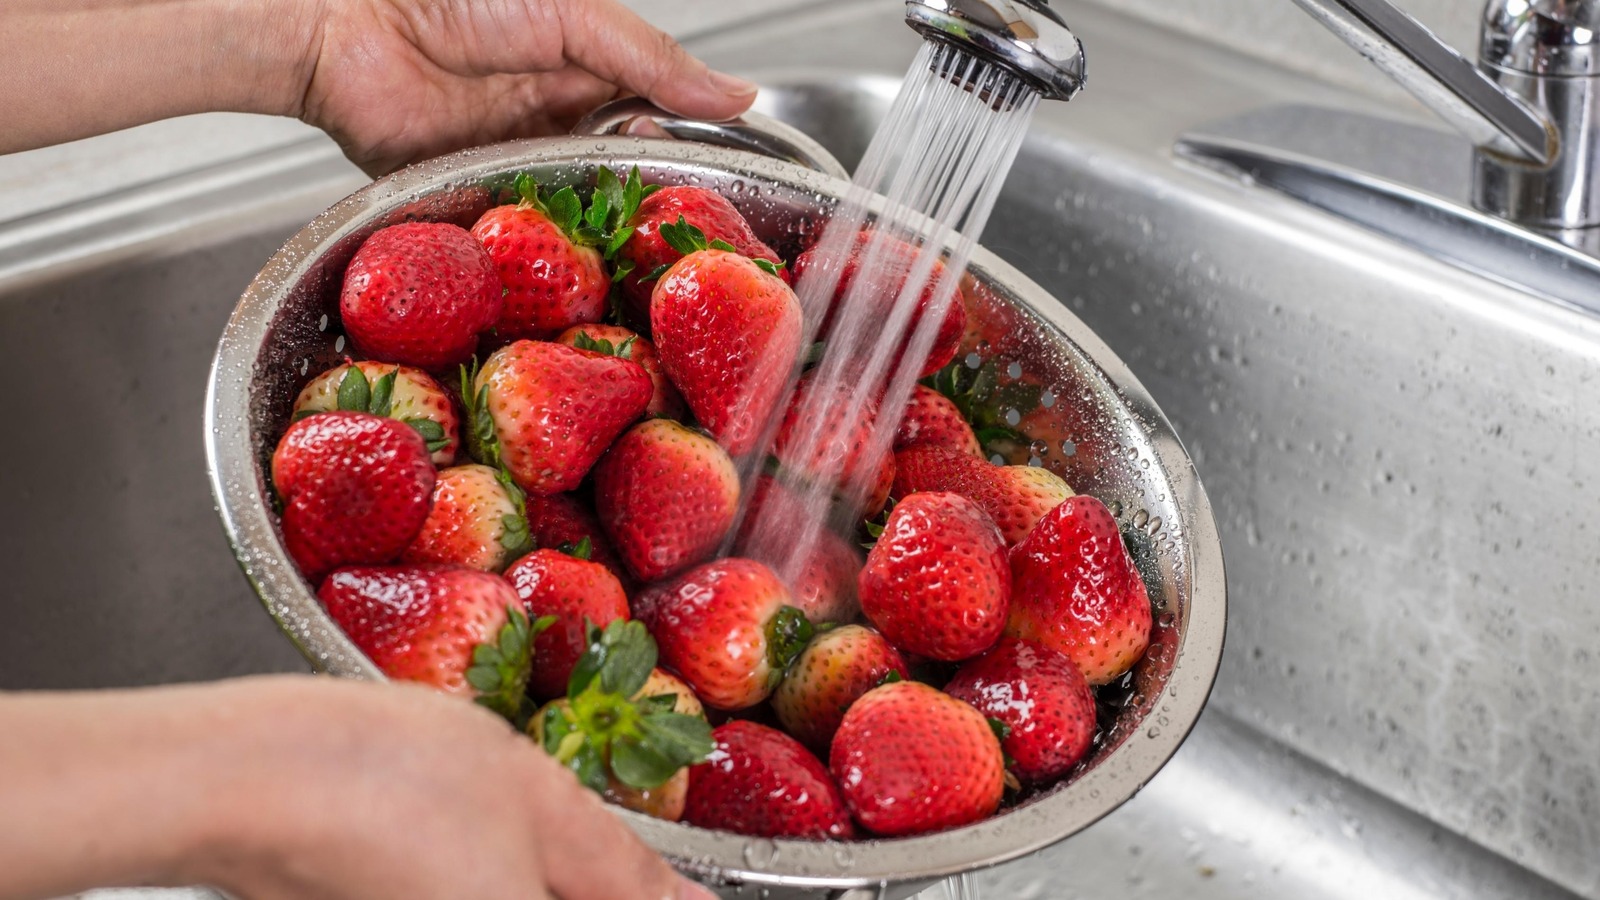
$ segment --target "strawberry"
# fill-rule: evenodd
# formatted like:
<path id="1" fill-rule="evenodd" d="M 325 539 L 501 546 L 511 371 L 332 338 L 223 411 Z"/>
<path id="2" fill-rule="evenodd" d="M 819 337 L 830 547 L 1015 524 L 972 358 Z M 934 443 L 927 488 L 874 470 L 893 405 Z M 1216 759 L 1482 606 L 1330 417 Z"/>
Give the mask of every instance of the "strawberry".
<path id="1" fill-rule="evenodd" d="M 929 444 L 968 454 L 978 459 L 986 459 L 972 426 L 949 398 L 934 389 L 918 384 L 913 387 L 913 391 L 895 436 L 894 447 L 896 451 L 918 444 Z"/>
<path id="2" fill-rule="evenodd" d="M 739 508 L 739 477 L 731 458 L 713 438 L 668 419 L 652 419 L 639 423 L 617 440 L 595 468 L 595 503 L 599 519 L 631 572 L 644 582 L 657 581 L 711 557 L 727 533 Z"/>
<path id="3" fill-rule="evenodd" d="M 525 500 L 531 539 L 535 546 L 564 550 L 574 549 L 586 539 L 589 543 L 589 559 L 606 567 L 628 588 L 631 577 L 610 543 L 595 515 L 586 502 L 571 494 L 553 494 L 546 496 L 527 496 Z"/>
<path id="4" fill-rule="evenodd" d="M 655 788 L 634 788 L 612 777 L 602 795 L 607 801 L 644 814 L 670 821 L 678 821 L 682 818 L 687 798 L 691 768 L 681 769 L 663 784 Z M 701 719 L 705 718 L 704 708 L 687 684 L 663 670 L 656 667 L 633 699 L 654 698 L 669 696 L 675 698 L 672 711 Z"/>
<path id="5" fill-rule="evenodd" d="M 416 368 L 373 362 L 348 362 L 318 375 L 297 395 L 292 414 L 295 420 L 320 412 L 339 410 L 365 412 L 397 419 L 410 425 L 423 435 L 435 466 L 448 466 L 454 461 L 459 445 L 458 418 L 449 394 L 429 375 Z"/>
<path id="6" fill-rule="evenodd" d="M 838 270 L 838 279 L 832 302 L 817 335 L 825 341 L 844 313 L 841 309 L 863 265 L 872 265 L 874 272 L 870 295 L 862 299 L 876 307 L 869 311 L 854 311 L 850 318 L 882 325 L 923 250 L 890 236 L 874 241 L 874 231 L 864 230 L 857 234 Z M 957 289 L 945 304 L 943 316 L 927 358 L 920 370 L 920 375 L 929 375 L 943 367 L 955 357 L 966 328 L 965 306 Z M 946 273 L 945 264 L 935 261 L 898 349 L 890 371 L 898 371 L 912 335 L 934 301 L 938 285 Z M 795 261 L 795 277 L 797 284 L 805 277 L 828 277 L 821 258 L 822 248 L 819 244 L 800 254 Z"/>
<path id="7" fill-rule="evenodd" d="M 985 717 L 971 706 L 922 683 L 909 681 L 886 684 L 867 692 L 847 710 L 831 744 L 830 769 L 855 820 L 869 832 L 888 837 L 918 834 L 966 825 L 989 816 L 996 810 L 1004 792 L 1004 760 L 1000 743 Z"/>
<path id="8" fill-rule="evenodd" d="M 417 535 L 428 515 L 435 474 L 423 439 L 413 428 L 396 420 L 363 413 L 339 411 L 312 415 L 291 425 L 279 442 L 272 459 L 272 480 L 283 505 L 282 526 L 287 550 L 304 574 L 314 580 L 340 565 L 382 563 L 394 560 Z"/>
<path id="9" fill-rule="evenodd" d="M 1026 465 L 996 466 L 965 453 L 938 446 L 919 444 L 897 452 L 895 477 L 891 497 L 902 498 L 918 491 L 947 491 L 960 494 L 978 503 L 1000 528 L 1008 545 L 1014 546 L 1026 536 L 1043 516 L 1074 494 L 1067 483 L 1048 469 Z"/>
<path id="10" fill-rule="evenodd" d="M 633 213 L 643 193 L 636 170 L 624 185 L 610 170 L 600 167 L 598 184 L 587 209 L 570 186 L 543 198 L 529 175 L 518 175 L 514 186 L 520 202 L 490 208 L 470 230 L 488 253 L 505 288 L 503 309 L 494 328 L 501 339 L 551 339 L 573 325 L 599 322 L 607 312 L 611 282 L 604 265 L 628 237 L 618 229 Z"/>
<path id="11" fill-rule="evenodd" d="M 978 655 L 995 643 L 1005 626 L 1012 580 L 1005 545 L 998 529 L 980 507 L 960 495 L 946 492 L 912 493 L 892 509 L 857 581 L 863 613 L 895 647 L 937 660 L 958 661 Z"/>
<path id="12" fill-rule="evenodd" d="M 493 353 L 475 376 L 463 374 L 463 384 L 471 384 L 466 412 L 478 461 L 507 469 L 516 483 L 530 494 L 552 494 L 574 489 L 619 433 L 641 415 L 653 392 L 649 376 L 636 362 L 553 343 L 519 340 Z"/>
<path id="13" fill-rule="evenodd" d="M 878 407 L 870 398 L 856 397 L 858 386 L 853 383 L 826 384 L 809 373 L 799 380 L 788 404 L 774 441 L 773 453 L 785 474 L 815 483 L 835 485 L 836 496 L 853 506 L 855 519 L 871 518 L 881 513 L 894 480 L 894 459 L 888 452 L 875 458 L 871 449 L 878 416 Z"/>
<path id="14" fill-rule="evenodd" d="M 585 786 L 632 808 L 669 819 L 682 812 L 685 767 L 704 761 L 712 751 L 711 730 L 705 719 L 673 711 L 675 695 L 642 695 L 657 659 L 656 643 L 640 623 L 615 620 L 603 630 L 591 626 L 587 633 L 587 648 L 574 667 L 564 697 L 541 708 L 528 723 L 528 733 L 555 758 L 573 771 Z"/>
<path id="15" fill-rule="evenodd" d="M 528 526 L 521 503 L 522 493 L 504 474 L 486 466 L 474 464 L 446 469 L 437 474 L 430 512 L 420 532 L 402 554 L 401 561 L 407 563 L 450 563 L 493 572 L 500 572 L 513 560 L 532 549 Z"/>
<path id="16" fill-rule="evenodd" d="M 692 768 L 684 818 L 688 824 L 758 837 L 827 840 L 854 838 L 854 831 L 841 794 L 821 762 L 801 744 L 778 730 L 753 722 L 734 720 L 713 730 L 715 746 L 708 760 Z"/>
<path id="17" fill-rule="evenodd" d="M 633 613 L 647 626 L 658 642 L 662 663 L 686 681 L 705 705 L 722 710 L 744 709 L 763 701 L 771 692 L 782 673 L 810 637 L 811 627 L 801 612 L 789 605 L 790 596 L 775 574 L 765 566 L 747 559 L 726 558 L 704 563 L 671 580 L 647 588 L 636 600 Z"/>
<path id="18" fill-rule="evenodd" d="M 1147 649 L 1153 618 L 1146 588 L 1122 539 L 1114 517 L 1097 498 L 1080 495 L 1070 498 L 1047 515 L 1011 553 L 1013 600 L 1006 634 L 1039 642 L 1069 656 L 1092 686 L 1109 683 L 1133 666 Z"/>
<path id="19" fill-rule="evenodd" d="M 741 553 L 778 569 L 786 569 L 795 553 L 804 553 L 796 574 L 787 584 L 794 604 L 813 623 L 854 621 L 860 610 L 855 583 L 863 563 L 860 551 L 852 544 L 825 527 L 819 530 L 808 548 L 797 546 L 792 536 L 795 526 L 818 513 L 806 509 L 803 498 L 782 482 L 764 474 L 759 476 L 751 493 L 737 544 Z"/>
<path id="20" fill-rule="evenodd" d="M 614 325 L 597 324 L 572 327 L 557 337 L 555 342 L 636 361 L 650 376 L 655 390 L 645 411 L 646 416 L 683 419 L 685 407 L 681 396 L 666 375 L 654 344 L 626 328 Z"/>
<path id="21" fill-rule="evenodd" d="M 423 683 L 449 693 L 474 695 L 482 705 L 515 719 L 521 708 L 532 640 L 549 622 L 530 623 L 514 590 L 499 575 L 447 565 L 360 566 L 337 569 L 323 582 L 318 594 L 329 615 L 359 649 L 388 677 Z"/>
<path id="22" fill-rule="evenodd" d="M 587 546 L 579 546 L 572 555 L 553 549 L 538 549 L 520 558 L 504 574 L 522 601 L 530 617 L 553 617 L 553 624 L 535 641 L 533 666 L 528 681 L 529 693 L 542 700 L 564 695 L 574 666 L 589 646 L 587 629 L 590 624 L 601 627 L 630 618 L 627 597 L 618 579 L 605 567 L 587 559 Z"/>
<path id="23" fill-rule="evenodd" d="M 859 625 L 844 625 L 818 633 L 792 665 L 771 698 L 771 705 L 785 730 L 818 753 L 826 753 L 847 709 L 866 692 L 887 681 L 911 679 L 909 669 L 899 653 L 876 631 Z"/>
<path id="24" fill-rule="evenodd" d="M 772 272 L 772 263 L 751 260 L 728 249 L 707 248 L 703 233 L 683 223 L 661 228 L 666 238 L 686 254 L 657 281 L 651 300 L 651 325 L 662 365 L 698 421 L 736 458 L 750 451 L 770 413 L 775 408 L 798 357 L 801 334 L 801 307 L 791 288 Z"/>
<path id="25" fill-rule="evenodd" d="M 681 220 L 697 228 L 707 239 L 725 242 L 741 255 L 781 265 L 781 258 L 755 235 L 748 223 L 726 198 L 711 190 L 691 185 L 649 188 L 629 222 L 634 230 L 617 254 L 630 273 L 620 279 L 627 312 L 634 321 L 649 322 L 653 283 L 685 253 L 669 243 L 661 233 L 661 226 L 675 224 Z M 780 277 L 788 280 L 787 271 L 780 271 Z"/>
<path id="26" fill-rule="evenodd" d="M 1096 709 L 1090 685 L 1066 655 L 1032 641 L 1005 638 L 989 653 L 964 665 L 944 688 L 947 693 L 974 706 L 980 713 L 1004 725 L 1002 743 L 1012 773 L 1022 782 L 1041 784 L 1066 775 L 1091 747 L 1096 728 Z"/>
<path id="27" fill-rule="evenodd" d="M 479 334 L 494 325 L 502 311 L 502 288 L 491 259 L 467 231 L 454 224 L 417 222 L 387 226 L 368 237 L 346 268 L 340 300 L 342 325 L 358 353 L 372 358 L 433 371 L 450 368 L 470 358 L 477 348 Z"/>

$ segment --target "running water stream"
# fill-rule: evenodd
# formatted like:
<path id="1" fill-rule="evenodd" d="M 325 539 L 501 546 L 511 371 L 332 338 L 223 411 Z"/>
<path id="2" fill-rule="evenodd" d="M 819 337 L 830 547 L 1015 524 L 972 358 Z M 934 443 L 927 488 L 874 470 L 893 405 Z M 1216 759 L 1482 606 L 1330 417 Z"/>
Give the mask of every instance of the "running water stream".
<path id="1" fill-rule="evenodd" d="M 851 188 L 822 233 L 812 264 L 801 273 L 796 288 L 805 318 L 803 347 L 810 347 L 826 321 L 825 347 L 792 414 L 794 422 L 783 444 L 778 476 L 797 497 L 798 505 L 770 503 L 740 511 L 739 544 L 729 550 L 767 562 L 792 586 L 812 567 L 826 528 L 850 535 L 860 526 L 859 509 L 880 482 L 902 411 L 924 367 L 967 264 L 1025 134 L 1040 96 L 1010 70 L 944 43 L 926 43 L 917 54 L 901 90 L 857 169 Z M 784 413 L 780 408 L 765 427 L 760 452 L 747 456 L 742 473 L 746 502 L 768 464 Z M 964 876 L 947 882 L 949 897 L 975 900 L 975 886 Z M 870 421 L 866 435 L 846 424 Z M 840 297 L 842 276 L 849 280 Z M 868 226 L 870 238 L 857 237 Z"/>
<path id="2" fill-rule="evenodd" d="M 810 385 L 797 402 L 781 458 L 782 480 L 800 500 L 798 522 L 793 504 L 769 504 L 741 512 L 738 553 L 766 561 L 790 584 L 805 570 L 825 528 L 853 531 L 859 524 L 853 516 L 873 488 L 890 452 L 899 417 L 923 368 L 967 264 L 1025 134 L 1040 95 L 1010 70 L 947 44 L 929 42 L 916 54 L 902 88 L 855 172 L 851 189 L 835 210 L 796 286 L 804 314 L 805 346 L 809 348 L 826 320 L 825 351 L 807 377 Z M 767 452 L 750 454 L 744 465 L 745 498 L 766 466 L 782 415 L 781 409 L 767 425 L 761 445 Z M 857 260 L 842 296 L 836 296 L 852 256 Z M 865 438 L 855 429 L 837 423 L 872 423 Z M 870 236 L 855 246 L 864 227 Z"/>

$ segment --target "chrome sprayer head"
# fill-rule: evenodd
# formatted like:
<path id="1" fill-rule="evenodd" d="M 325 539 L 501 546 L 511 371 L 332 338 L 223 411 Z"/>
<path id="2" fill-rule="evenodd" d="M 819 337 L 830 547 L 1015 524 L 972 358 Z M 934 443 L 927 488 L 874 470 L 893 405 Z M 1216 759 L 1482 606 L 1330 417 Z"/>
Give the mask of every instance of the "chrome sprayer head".
<path id="1" fill-rule="evenodd" d="M 1005 66 L 1034 87 L 1044 99 L 1070 100 L 1085 84 L 1085 64 L 1082 44 L 1044 0 L 906 0 L 906 21 L 927 39 L 961 47 L 980 58 Z"/>

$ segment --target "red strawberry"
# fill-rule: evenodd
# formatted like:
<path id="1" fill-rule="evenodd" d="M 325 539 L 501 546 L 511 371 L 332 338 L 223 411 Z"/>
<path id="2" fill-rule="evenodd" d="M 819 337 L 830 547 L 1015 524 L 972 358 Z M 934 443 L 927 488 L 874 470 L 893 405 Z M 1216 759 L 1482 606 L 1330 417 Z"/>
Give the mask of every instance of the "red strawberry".
<path id="1" fill-rule="evenodd" d="M 872 285 L 873 295 L 867 301 L 875 304 L 874 310 L 857 312 L 852 318 L 865 314 L 863 321 L 881 325 L 917 261 L 922 250 L 890 236 L 886 236 L 873 247 L 873 231 L 865 230 L 857 234 L 840 269 L 833 301 L 819 331 L 819 338 L 826 339 L 843 314 L 841 308 L 863 265 L 873 264 L 875 275 Z M 966 328 L 965 307 L 958 288 L 948 301 L 936 336 L 920 374 L 929 375 L 946 365 L 954 358 Z M 906 326 L 905 337 L 896 353 L 896 362 L 890 371 L 897 371 L 909 340 L 928 309 L 946 269 L 942 261 L 935 261 L 925 287 L 920 295 L 917 309 Z M 794 263 L 797 284 L 803 277 L 824 277 L 820 261 L 821 245 L 801 253 Z"/>
<path id="2" fill-rule="evenodd" d="M 805 509 L 802 499 L 787 486 L 767 475 L 760 475 L 752 490 L 738 543 L 741 553 L 780 570 L 784 569 L 792 554 L 805 552 L 797 573 L 787 584 L 793 603 L 814 624 L 852 622 L 860 612 L 856 583 L 863 564 L 861 552 L 855 545 L 827 528 L 821 529 L 808 549 L 798 548 L 791 537 L 795 525 L 814 513 Z M 784 540 L 757 540 L 758 529 L 761 535 L 784 535 Z"/>
<path id="3" fill-rule="evenodd" d="M 985 459 L 982 449 L 971 425 L 952 401 L 939 392 L 918 383 L 913 388 L 913 392 L 897 431 L 893 448 L 898 451 L 914 445 L 929 444 L 968 454 L 978 459 Z"/>
<path id="4" fill-rule="evenodd" d="M 1067 483 L 1048 469 L 1024 465 L 996 466 L 965 453 L 938 446 L 921 444 L 896 452 L 896 469 L 892 497 L 901 498 L 920 491 L 947 491 L 960 494 L 978 503 L 1000 528 L 1008 546 L 1019 543 L 1043 516 L 1073 494 Z"/>
<path id="5" fill-rule="evenodd" d="M 621 560 L 611 545 L 594 513 L 584 501 L 571 494 L 554 494 L 546 496 L 527 496 L 525 502 L 532 541 L 535 546 L 556 549 L 575 549 L 585 538 L 590 542 L 589 559 L 606 567 L 621 580 L 626 588 L 631 578 Z"/>
<path id="6" fill-rule="evenodd" d="M 570 186 L 543 198 L 530 177 L 521 175 L 515 185 L 521 201 L 488 209 L 470 231 L 493 261 L 505 290 L 503 309 L 496 324 L 496 336 L 504 340 L 529 339 L 549 340 L 571 326 L 601 321 L 607 310 L 611 280 L 604 267 L 602 248 L 608 249 L 612 238 L 611 225 L 626 218 L 622 210 L 611 211 L 605 191 L 597 189 L 588 210 Z"/>
<path id="7" fill-rule="evenodd" d="M 368 238 L 346 268 L 340 302 L 343 326 L 357 351 L 366 356 L 429 370 L 447 369 L 469 359 L 477 348 L 479 334 L 495 324 L 502 310 L 501 283 L 487 254 L 467 231 L 453 224 L 416 222 L 385 227 Z"/>
<path id="8" fill-rule="evenodd" d="M 930 492 L 909 495 L 893 508 L 870 553 L 857 585 L 863 612 L 895 647 L 941 661 L 958 661 L 978 655 L 995 643 L 1006 624 L 1011 578 L 1003 539 L 991 519 L 975 503 L 954 493 Z"/>
<path id="9" fill-rule="evenodd" d="M 1023 782 L 1043 783 L 1065 775 L 1089 751 L 1096 728 L 1096 708 L 1090 686 L 1068 656 L 1031 641 L 1005 638 L 989 653 L 964 665 L 944 688 L 947 693 L 972 705 L 982 714 L 1007 726 L 1002 746 L 1011 763 L 1011 771 Z"/>
<path id="10" fill-rule="evenodd" d="M 873 518 L 882 511 L 894 479 L 894 461 L 891 453 L 874 459 L 871 446 L 878 413 L 877 405 L 869 398 L 857 398 L 858 386 L 852 383 L 827 385 L 808 374 L 799 379 L 774 441 L 773 454 L 785 472 L 812 482 L 837 485 L 837 495 L 855 505 L 854 519 Z M 858 415 L 848 414 L 858 408 Z"/>
<path id="11" fill-rule="evenodd" d="M 493 353 L 472 382 L 475 393 L 467 407 L 480 461 L 493 464 L 501 461 L 518 484 L 531 494 L 552 494 L 574 489 L 619 433 L 641 415 L 653 392 L 650 377 L 636 362 L 557 344 L 523 340 L 511 344 Z"/>
<path id="12" fill-rule="evenodd" d="M 839 790 L 820 761 L 796 740 L 775 729 L 754 722 L 735 720 L 716 728 L 712 733 L 715 747 L 707 761 L 691 768 L 689 789 L 683 817 L 689 824 L 759 837 L 819 840 L 854 838 L 854 830 Z"/>
<path id="13" fill-rule="evenodd" d="M 651 377 L 654 389 L 650 402 L 645 411 L 646 416 L 682 419 L 685 413 L 685 407 L 681 396 L 666 375 L 654 344 L 626 328 L 613 325 L 598 324 L 571 327 L 557 338 L 556 342 L 580 348 L 622 357 L 638 363 Z"/>
<path id="14" fill-rule="evenodd" d="M 416 368 L 366 361 L 340 365 L 317 376 L 301 391 L 293 406 L 293 417 L 297 419 L 319 412 L 339 410 L 366 412 L 405 421 L 424 435 L 434 465 L 447 466 L 454 461 L 459 445 L 458 417 L 450 395 L 428 374 Z"/>
<path id="15" fill-rule="evenodd" d="M 809 639 L 811 628 L 801 612 L 789 605 L 789 593 L 768 567 L 747 559 L 726 558 L 704 563 L 667 582 L 650 587 L 637 597 L 634 612 L 656 638 L 662 664 L 684 679 L 707 706 L 723 710 L 745 709 L 768 697 L 784 669 Z"/>
<path id="16" fill-rule="evenodd" d="M 714 439 L 669 419 L 652 419 L 639 423 L 617 440 L 595 468 L 595 501 L 598 518 L 631 571 L 644 582 L 657 581 L 711 557 L 725 537 L 739 508 L 739 477 L 731 458 Z"/>
<path id="17" fill-rule="evenodd" d="M 1136 664 L 1148 645 L 1152 622 L 1150 602 L 1143 582 L 1123 542 L 1114 518 L 1099 499 L 1081 495 L 1070 498 L 1044 517 L 1024 541 L 1012 550 L 1013 598 L 1006 634 L 1039 642 L 1070 657 L 1092 686 L 1108 683 Z"/>
<path id="18" fill-rule="evenodd" d="M 431 509 L 421 531 L 400 557 L 405 563 L 450 563 L 497 573 L 532 546 L 527 522 L 519 505 L 521 492 L 493 469 L 482 465 L 467 465 L 443 470 L 437 474 Z"/>
<path id="19" fill-rule="evenodd" d="M 901 680 L 910 680 L 909 669 L 899 653 L 877 632 L 859 625 L 846 625 L 818 633 L 793 664 L 771 698 L 771 705 L 785 730 L 818 753 L 826 754 L 847 709 L 860 697 L 893 676 Z"/>
<path id="20" fill-rule="evenodd" d="M 891 837 L 918 834 L 961 826 L 986 818 L 996 810 L 1004 792 L 1004 764 L 1001 746 L 986 718 L 974 708 L 927 685 L 910 681 L 886 684 L 865 694 L 847 711 L 831 745 L 830 769 L 856 822 L 874 834 Z"/>
<path id="21" fill-rule="evenodd" d="M 314 580 L 340 565 L 394 561 L 419 532 L 428 515 L 435 474 L 423 439 L 413 428 L 397 420 L 354 412 L 318 413 L 294 423 L 280 440 L 272 460 L 272 482 L 283 501 L 282 524 L 287 551 L 307 577 Z"/>
<path id="22" fill-rule="evenodd" d="M 735 457 L 748 453 L 783 391 L 800 349 L 801 317 L 799 302 L 787 284 L 746 257 L 724 250 L 707 249 L 690 252 L 670 268 L 656 284 L 651 303 L 651 324 L 662 365 L 698 421 Z M 701 243 L 687 226 L 686 247 Z M 684 234 L 668 225 L 669 238 Z"/>
<path id="23" fill-rule="evenodd" d="M 781 264 L 779 255 L 757 238 L 748 223 L 725 197 L 706 188 L 685 185 L 660 188 L 645 196 L 630 220 L 634 230 L 618 253 L 618 258 L 632 269 L 622 282 L 628 315 L 641 323 L 649 322 L 652 291 L 655 279 L 684 255 L 663 237 L 659 227 L 676 223 L 680 218 L 699 229 L 708 241 L 719 240 L 728 244 L 740 255 Z M 786 270 L 779 274 L 787 282 Z"/>
<path id="24" fill-rule="evenodd" d="M 531 617 L 554 616 L 554 623 L 534 642 L 534 661 L 528 684 L 529 693 L 542 700 L 566 695 L 572 670 L 589 645 L 586 623 L 599 627 L 630 618 L 627 598 L 617 578 L 601 564 L 552 549 L 541 549 L 525 555 L 504 573 Z"/>
<path id="25" fill-rule="evenodd" d="M 510 718 L 520 709 L 528 668 L 531 639 L 545 623 L 530 625 L 514 589 L 498 575 L 450 565 L 348 567 L 334 571 L 317 592 L 332 619 L 367 657 L 389 677 L 427 684 L 450 693 L 476 695 L 480 703 Z"/>

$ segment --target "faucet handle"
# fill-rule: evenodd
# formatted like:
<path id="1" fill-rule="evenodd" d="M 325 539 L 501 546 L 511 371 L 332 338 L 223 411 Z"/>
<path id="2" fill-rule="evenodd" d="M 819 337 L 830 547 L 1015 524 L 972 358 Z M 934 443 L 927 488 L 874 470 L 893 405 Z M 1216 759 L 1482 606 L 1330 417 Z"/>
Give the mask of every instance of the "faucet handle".
<path id="1" fill-rule="evenodd" d="M 1483 65 L 1513 72 L 1558 77 L 1600 76 L 1600 0 L 1490 0 L 1483 14 L 1480 59 Z"/>

